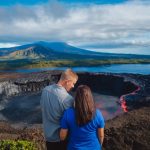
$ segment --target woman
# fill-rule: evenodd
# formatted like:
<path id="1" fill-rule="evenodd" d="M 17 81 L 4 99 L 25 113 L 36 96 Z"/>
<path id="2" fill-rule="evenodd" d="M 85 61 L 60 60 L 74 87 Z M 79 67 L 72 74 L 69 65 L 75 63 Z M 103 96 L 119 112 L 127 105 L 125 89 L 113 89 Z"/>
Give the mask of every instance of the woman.
<path id="1" fill-rule="evenodd" d="M 103 117 L 101 113 L 98 109 L 95 109 L 94 101 L 92 95 L 91 91 L 89 87 L 85 85 L 82 85 L 77 88 L 77 90 L 75 98 L 75 104 L 74 108 L 70 108 L 65 111 L 63 116 L 61 122 L 60 139 L 63 140 L 67 137 L 68 131 L 69 133 L 69 142 L 67 148 L 69 150 L 100 150 L 103 142 L 104 136 L 104 121 Z"/>

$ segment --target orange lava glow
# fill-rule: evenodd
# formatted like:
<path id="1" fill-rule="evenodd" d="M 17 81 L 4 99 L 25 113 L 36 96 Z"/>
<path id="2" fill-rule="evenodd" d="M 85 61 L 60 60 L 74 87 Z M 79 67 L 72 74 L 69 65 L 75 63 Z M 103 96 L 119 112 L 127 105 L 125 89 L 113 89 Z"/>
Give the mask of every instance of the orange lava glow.
<path id="1" fill-rule="evenodd" d="M 124 112 L 128 112 L 127 106 L 125 98 L 127 95 L 134 95 L 138 90 L 139 92 L 140 88 L 139 86 L 136 85 L 134 86 L 137 86 L 137 89 L 135 90 L 131 93 L 123 95 L 120 97 L 121 106 Z"/>

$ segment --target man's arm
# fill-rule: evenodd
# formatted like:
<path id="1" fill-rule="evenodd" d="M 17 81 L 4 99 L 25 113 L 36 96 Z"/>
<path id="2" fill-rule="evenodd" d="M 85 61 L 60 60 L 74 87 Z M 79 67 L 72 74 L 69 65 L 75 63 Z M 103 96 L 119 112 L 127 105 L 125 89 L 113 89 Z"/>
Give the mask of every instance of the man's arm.
<path id="1" fill-rule="evenodd" d="M 98 128 L 98 137 L 101 144 L 102 145 L 103 144 L 104 136 L 104 128 Z"/>
<path id="2" fill-rule="evenodd" d="M 60 138 L 61 140 L 65 140 L 67 136 L 68 132 L 68 129 L 61 129 L 60 132 Z"/>

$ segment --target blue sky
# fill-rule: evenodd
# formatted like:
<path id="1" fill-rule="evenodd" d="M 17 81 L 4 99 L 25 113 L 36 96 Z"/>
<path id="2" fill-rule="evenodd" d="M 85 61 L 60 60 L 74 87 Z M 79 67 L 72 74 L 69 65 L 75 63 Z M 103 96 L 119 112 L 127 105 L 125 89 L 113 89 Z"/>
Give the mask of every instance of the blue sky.
<path id="1" fill-rule="evenodd" d="M 102 52 L 127 53 L 142 54 L 150 54 L 150 1 L 148 0 L 90 0 L 29 0 L 31 1 L 23 0 L 0 0 L 0 47 L 9 47 L 33 42 L 38 41 L 60 41 L 65 42 L 74 46 L 91 50 Z"/>
<path id="2" fill-rule="evenodd" d="M 102 4 L 115 4 L 127 1 L 128 0 L 58 0 L 59 2 L 68 3 L 85 3 L 83 4 L 87 3 L 85 4 L 89 3 Z M 0 5 L 4 6 L 8 6 L 16 4 L 31 5 L 39 4 L 48 2 L 49 0 L 1 0 L 0 3 Z M 55 0 L 50 0 L 52 1 L 53 1 Z"/>
<path id="3" fill-rule="evenodd" d="M 30 5 L 35 5 L 35 4 L 48 2 L 48 0 L 1 0 L 0 3 L 0 5 L 5 6 L 9 6 L 17 4 Z"/>

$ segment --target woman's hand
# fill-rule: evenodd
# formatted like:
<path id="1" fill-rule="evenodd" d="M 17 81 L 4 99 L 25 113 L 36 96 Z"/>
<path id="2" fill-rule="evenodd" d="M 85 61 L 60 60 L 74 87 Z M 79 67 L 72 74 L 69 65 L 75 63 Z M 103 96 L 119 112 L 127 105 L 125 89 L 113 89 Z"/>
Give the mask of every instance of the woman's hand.
<path id="1" fill-rule="evenodd" d="M 68 129 L 61 129 L 60 132 L 60 138 L 61 140 L 65 140 L 67 136 L 68 132 Z"/>

